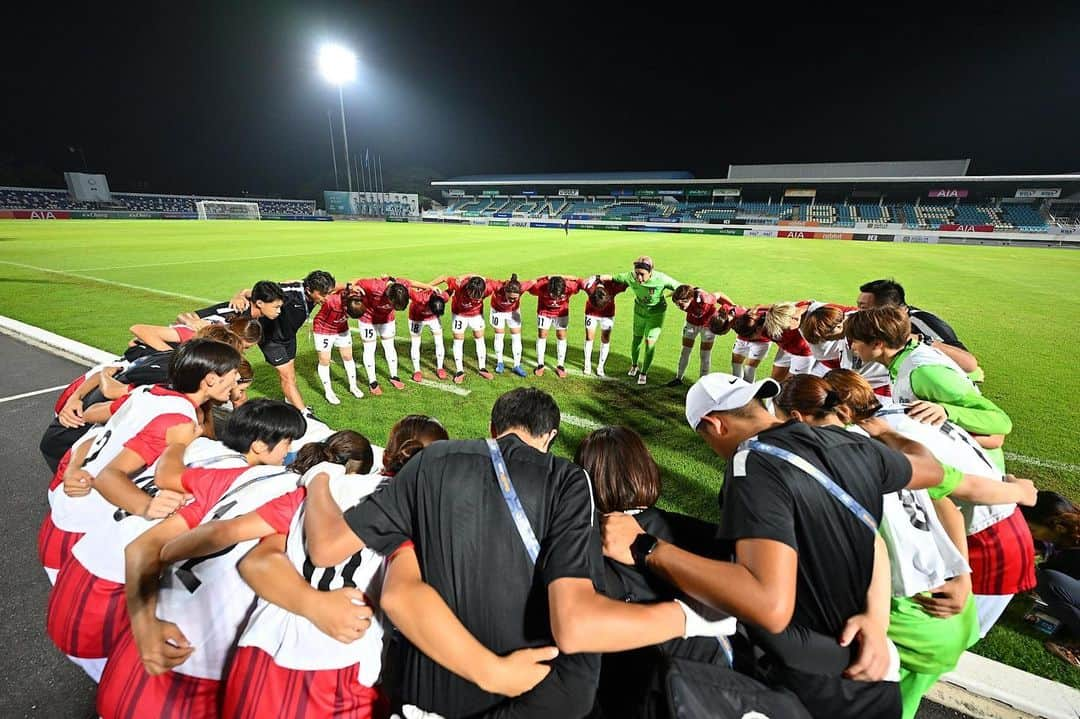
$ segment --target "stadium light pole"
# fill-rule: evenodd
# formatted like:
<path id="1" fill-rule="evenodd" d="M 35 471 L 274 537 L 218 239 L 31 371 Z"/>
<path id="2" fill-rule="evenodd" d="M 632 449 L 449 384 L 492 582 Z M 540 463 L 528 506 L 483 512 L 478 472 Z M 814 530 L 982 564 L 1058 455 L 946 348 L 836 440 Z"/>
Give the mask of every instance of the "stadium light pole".
<path id="1" fill-rule="evenodd" d="M 349 156 L 346 121 L 343 98 L 343 85 L 354 80 L 356 73 L 356 57 L 353 52 L 339 45 L 324 45 L 319 52 L 318 62 L 321 73 L 328 82 L 337 86 L 339 93 L 339 102 L 342 119 L 342 125 L 348 184 L 348 190 L 352 193 L 352 174 L 348 160 Z"/>

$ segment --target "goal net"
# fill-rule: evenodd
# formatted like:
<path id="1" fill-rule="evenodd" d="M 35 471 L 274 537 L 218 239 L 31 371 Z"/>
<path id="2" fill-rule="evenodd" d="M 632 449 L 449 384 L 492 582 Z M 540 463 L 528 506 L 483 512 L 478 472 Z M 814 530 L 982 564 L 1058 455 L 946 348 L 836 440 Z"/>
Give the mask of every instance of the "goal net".
<path id="1" fill-rule="evenodd" d="M 254 202 L 201 200 L 195 202 L 199 220 L 216 219 L 255 220 L 261 219 L 258 203 Z"/>

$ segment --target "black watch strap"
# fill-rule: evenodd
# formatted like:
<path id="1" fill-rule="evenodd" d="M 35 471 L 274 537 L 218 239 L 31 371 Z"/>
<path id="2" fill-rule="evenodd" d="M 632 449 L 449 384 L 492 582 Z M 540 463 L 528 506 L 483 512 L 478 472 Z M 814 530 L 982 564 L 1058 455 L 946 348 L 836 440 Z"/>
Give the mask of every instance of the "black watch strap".
<path id="1" fill-rule="evenodd" d="M 655 536 L 645 533 L 638 535 L 632 543 L 630 549 L 635 565 L 639 571 L 645 572 L 647 569 L 647 558 L 655 549 L 659 541 Z"/>

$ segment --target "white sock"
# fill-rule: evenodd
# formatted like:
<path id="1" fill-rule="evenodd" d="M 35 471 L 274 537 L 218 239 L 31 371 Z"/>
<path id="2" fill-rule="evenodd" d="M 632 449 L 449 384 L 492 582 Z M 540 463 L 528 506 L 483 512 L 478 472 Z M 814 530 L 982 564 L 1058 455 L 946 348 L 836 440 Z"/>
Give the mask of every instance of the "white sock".
<path id="1" fill-rule="evenodd" d="M 445 350 L 444 337 L 441 331 L 437 333 L 433 333 L 433 337 L 435 345 L 436 361 L 437 368 L 443 368 L 445 361 Z"/>
<path id="2" fill-rule="evenodd" d="M 557 339 L 557 366 L 562 367 L 565 363 L 565 359 L 567 351 L 567 340 L 565 339 Z"/>
<path id="3" fill-rule="evenodd" d="M 516 367 L 521 365 L 521 360 L 523 348 L 522 338 L 520 333 L 511 335 L 511 346 L 514 366 Z"/>
<path id="4" fill-rule="evenodd" d="M 700 349 L 701 371 L 701 376 L 705 376 L 711 372 L 711 365 L 712 351 L 711 348 L 708 350 Z"/>
<path id="5" fill-rule="evenodd" d="M 377 381 L 376 376 L 375 362 L 376 344 L 373 342 L 365 342 L 363 346 L 363 363 L 369 384 Z"/>
<path id="6" fill-rule="evenodd" d="M 545 362 L 546 345 L 547 341 L 546 338 L 542 338 L 538 337 L 536 341 L 536 346 L 537 362 L 538 366 L 543 366 Z"/>
<path id="7" fill-rule="evenodd" d="M 756 374 L 757 366 L 745 365 L 743 372 L 743 377 L 745 381 L 750 382 L 754 382 Z"/>
<path id="8" fill-rule="evenodd" d="M 484 337 L 474 339 L 478 366 L 479 369 L 486 369 L 486 342 Z"/>
<path id="9" fill-rule="evenodd" d="M 350 387 L 357 387 L 357 373 L 355 360 L 349 360 L 343 360 L 344 368 L 346 372 Z"/>
<path id="10" fill-rule="evenodd" d="M 453 357 L 454 359 L 456 372 L 463 372 L 463 339 L 455 339 L 453 341 Z"/>
<path id="11" fill-rule="evenodd" d="M 503 364 L 503 354 L 505 337 L 505 333 L 496 333 L 494 336 L 493 344 L 496 357 L 496 364 Z"/>
<path id="12" fill-rule="evenodd" d="M 590 370 L 592 365 L 593 345 L 593 340 L 584 340 L 584 348 L 585 368 Z"/>
<path id="13" fill-rule="evenodd" d="M 734 362 L 733 360 L 732 365 L 731 374 L 738 378 L 743 378 L 744 366 L 742 362 Z"/>
<path id="14" fill-rule="evenodd" d="M 421 371 L 421 337 L 418 335 L 410 336 L 410 358 L 415 372 Z"/>
<path id="15" fill-rule="evenodd" d="M 597 366 L 598 370 L 602 370 L 610 351 L 610 343 L 605 342 L 601 342 L 601 346 Z"/>
<path id="16" fill-rule="evenodd" d="M 330 367 L 329 365 L 318 364 L 317 367 L 317 374 L 326 392 L 331 392 L 332 390 L 331 384 Z"/>
<path id="17" fill-rule="evenodd" d="M 386 338 L 381 340 L 388 367 L 389 377 L 398 377 L 398 359 L 395 345 L 394 338 Z"/>
<path id="18" fill-rule="evenodd" d="M 684 377 L 686 369 L 688 365 L 691 352 L 693 348 L 684 346 L 681 349 L 681 355 L 678 364 L 678 368 L 676 376 L 677 379 L 681 379 Z"/>

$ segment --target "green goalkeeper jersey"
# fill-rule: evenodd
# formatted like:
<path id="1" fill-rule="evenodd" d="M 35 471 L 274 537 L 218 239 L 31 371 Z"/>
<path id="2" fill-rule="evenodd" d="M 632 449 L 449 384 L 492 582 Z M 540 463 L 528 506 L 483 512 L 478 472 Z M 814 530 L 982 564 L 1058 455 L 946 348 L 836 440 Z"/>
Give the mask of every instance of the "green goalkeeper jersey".
<path id="1" fill-rule="evenodd" d="M 662 272 L 653 271 L 649 279 L 642 283 L 637 281 L 632 270 L 612 275 L 615 281 L 626 284 L 635 296 L 635 309 L 651 312 L 664 312 L 667 305 L 662 291 L 675 289 L 680 285 L 677 281 Z"/>

